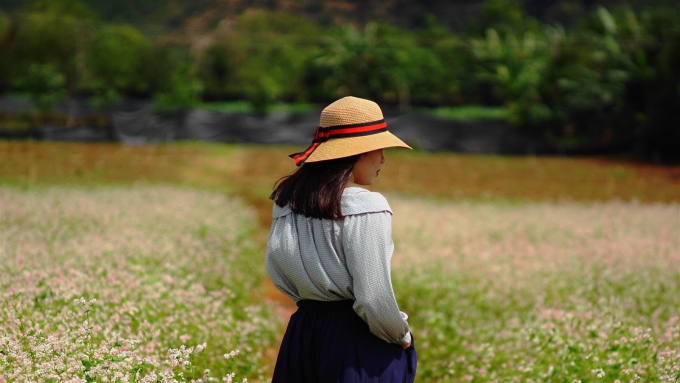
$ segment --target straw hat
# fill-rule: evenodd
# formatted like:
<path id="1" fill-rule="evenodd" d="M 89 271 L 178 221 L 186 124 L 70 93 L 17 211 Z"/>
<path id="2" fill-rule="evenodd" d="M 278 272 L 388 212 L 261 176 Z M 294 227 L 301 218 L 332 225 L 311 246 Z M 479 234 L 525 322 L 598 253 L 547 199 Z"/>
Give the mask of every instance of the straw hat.
<path id="1" fill-rule="evenodd" d="M 348 96 L 334 102 L 326 107 L 321 113 L 319 126 L 316 131 L 312 143 L 305 151 L 290 155 L 295 161 L 298 166 L 306 162 L 315 162 L 347 157 L 379 149 L 394 147 L 410 149 L 412 148 L 388 131 L 381 110 L 375 102 L 369 100 Z"/>

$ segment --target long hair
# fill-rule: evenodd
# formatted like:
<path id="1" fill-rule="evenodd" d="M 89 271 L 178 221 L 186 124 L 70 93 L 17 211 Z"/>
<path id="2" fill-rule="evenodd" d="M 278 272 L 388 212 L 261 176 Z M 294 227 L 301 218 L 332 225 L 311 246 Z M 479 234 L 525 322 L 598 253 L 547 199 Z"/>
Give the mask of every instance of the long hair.
<path id="1" fill-rule="evenodd" d="M 343 191 L 349 179 L 355 163 L 359 160 L 359 155 L 349 157 L 309 163 L 305 163 L 294 173 L 278 180 L 270 197 L 277 205 L 282 207 L 288 204 L 294 213 L 314 218 L 335 220 L 344 218 L 341 209 L 341 199 Z"/>

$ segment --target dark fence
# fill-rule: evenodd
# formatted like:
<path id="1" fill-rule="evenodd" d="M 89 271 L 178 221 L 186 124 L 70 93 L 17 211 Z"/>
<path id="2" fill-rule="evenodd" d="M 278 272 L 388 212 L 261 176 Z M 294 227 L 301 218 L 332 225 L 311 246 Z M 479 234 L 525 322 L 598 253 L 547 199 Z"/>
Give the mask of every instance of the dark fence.
<path id="1" fill-rule="evenodd" d="M 60 141 L 116 141 L 134 145 L 187 139 L 229 143 L 284 144 L 308 145 L 317 126 L 320 110 L 308 113 L 274 113 L 263 116 L 237 113 L 213 112 L 198 109 L 168 112 L 156 112 L 150 102 L 141 100 L 126 100 L 108 114 L 109 126 L 105 128 L 99 127 L 83 127 L 67 128 L 48 125 L 26 130 L 12 130 L 0 128 L 0 139 L 36 139 Z M 641 137 L 631 137 L 606 144 L 575 148 L 567 148 L 558 143 L 524 133 L 515 127 L 503 121 L 455 121 L 439 119 L 419 112 L 410 112 L 403 114 L 386 114 L 389 130 L 406 142 L 427 151 L 452 151 L 464 153 L 505 154 L 596 154 L 630 150 Z M 84 117 L 94 113 L 83 100 L 72 100 L 57 105 L 57 111 L 74 117 Z M 30 107 L 28 103 L 19 100 L 0 100 L 0 113 L 13 114 Z"/>

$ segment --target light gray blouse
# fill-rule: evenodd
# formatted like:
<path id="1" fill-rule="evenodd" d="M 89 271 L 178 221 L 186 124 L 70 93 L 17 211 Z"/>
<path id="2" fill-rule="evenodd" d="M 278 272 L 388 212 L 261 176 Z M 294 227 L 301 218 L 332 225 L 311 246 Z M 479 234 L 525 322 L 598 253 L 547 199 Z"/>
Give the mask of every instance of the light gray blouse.
<path id="1" fill-rule="evenodd" d="M 268 241 L 266 255 L 266 270 L 277 289 L 295 301 L 306 300 L 332 301 L 349 299 L 355 301 L 353 309 L 368 325 L 373 334 L 389 343 L 402 345 L 409 344 L 411 340 L 406 314 L 399 311 L 391 284 L 390 263 L 394 247 L 391 235 L 392 223 L 392 211 L 387 201 L 381 194 L 358 187 L 345 188 L 340 204 L 345 220 L 316 219 L 293 213 L 287 204 L 283 207 L 273 206 L 273 220 Z"/>

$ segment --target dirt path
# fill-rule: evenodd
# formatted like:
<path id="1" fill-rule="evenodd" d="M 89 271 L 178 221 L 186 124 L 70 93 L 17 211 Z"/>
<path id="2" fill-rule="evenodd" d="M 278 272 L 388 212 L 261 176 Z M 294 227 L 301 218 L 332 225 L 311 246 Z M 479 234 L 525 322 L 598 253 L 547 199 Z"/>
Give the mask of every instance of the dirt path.
<path id="1" fill-rule="evenodd" d="M 266 293 L 265 300 L 266 304 L 271 308 L 273 313 L 277 316 L 278 322 L 282 324 L 281 331 L 274 346 L 265 350 L 264 357 L 265 364 L 271 366 L 271 372 L 272 374 L 278 353 L 278 346 L 283 337 L 286 325 L 290 317 L 295 311 L 297 307 L 293 301 L 276 289 L 276 288 L 269 278 L 264 278 L 262 282 L 262 286 Z M 260 198 L 255 197 L 246 191 L 243 191 L 238 194 L 256 211 L 258 226 L 255 238 L 258 246 L 263 254 L 265 253 L 268 235 L 272 220 L 271 215 L 271 201 L 264 201 Z M 271 375 L 267 378 L 273 377 Z"/>
<path id="2" fill-rule="evenodd" d="M 272 366 L 271 372 L 273 373 L 273 366 L 275 365 L 278 352 L 278 347 L 285 331 L 285 326 L 291 316 L 297 309 L 297 307 L 293 301 L 276 289 L 276 288 L 269 278 L 266 278 L 261 282 L 266 292 L 265 302 L 272 310 L 276 314 L 279 323 L 283 324 L 282 328 L 274 347 L 271 347 L 265 350 L 265 364 L 271 366 Z M 266 246 L 266 236 L 265 241 L 261 243 L 262 253 L 264 253 Z M 269 227 L 264 227 L 260 224 L 260 229 L 268 233 Z M 272 378 L 271 374 L 268 378 Z"/>
<path id="3" fill-rule="evenodd" d="M 265 253 L 267 240 L 272 221 L 271 212 L 273 203 L 269 200 L 264 200 L 253 195 L 249 195 L 247 191 L 243 191 L 238 194 L 255 210 L 257 217 L 258 227 L 255 239 L 263 254 Z M 268 303 L 273 306 L 276 312 L 280 313 L 285 316 L 286 323 L 290 316 L 297 308 L 294 302 L 289 298 L 278 291 L 269 278 L 265 278 L 261 283 L 266 291 L 266 298 Z"/>
<path id="4" fill-rule="evenodd" d="M 241 157 L 237 167 L 237 172 L 248 176 L 238 180 L 239 185 L 236 194 L 246 202 L 255 211 L 258 226 L 254 238 L 264 257 L 268 236 L 272 221 L 272 201 L 267 198 L 272 186 L 266 189 L 264 185 L 274 184 L 270 173 L 262 174 L 263 170 L 253 161 L 249 161 Z M 282 324 L 281 331 L 274 346 L 264 351 L 264 363 L 272 367 L 272 374 L 278 353 L 278 346 L 283 337 L 286 325 L 290 317 L 297 309 L 295 303 L 289 298 L 277 290 L 269 278 L 263 278 L 262 287 L 266 294 L 264 299 L 267 304 L 277 316 L 278 322 Z M 281 174 L 286 174 L 284 170 Z"/>

